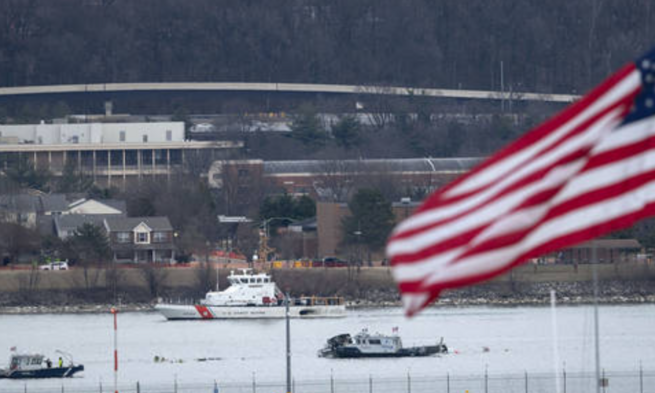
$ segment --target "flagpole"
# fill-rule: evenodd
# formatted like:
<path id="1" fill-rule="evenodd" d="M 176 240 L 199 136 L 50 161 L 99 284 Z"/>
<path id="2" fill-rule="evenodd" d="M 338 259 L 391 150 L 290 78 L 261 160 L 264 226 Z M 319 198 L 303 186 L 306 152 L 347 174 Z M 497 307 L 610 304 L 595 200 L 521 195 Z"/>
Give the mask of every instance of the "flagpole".
<path id="1" fill-rule="evenodd" d="M 595 348 L 595 366 L 596 388 L 596 393 L 601 393 L 600 358 L 599 329 L 599 320 L 598 299 L 599 295 L 598 280 L 598 264 L 596 240 L 592 240 L 592 263 L 593 265 L 592 270 L 594 294 L 594 326 Z"/>
<path id="2" fill-rule="evenodd" d="M 560 381 L 558 368 L 559 366 L 558 337 L 557 327 L 556 310 L 556 295 L 555 290 L 551 289 L 550 293 L 551 309 L 552 332 L 553 340 L 553 356 L 555 379 L 555 392 L 560 393 Z"/>
<path id="3" fill-rule="evenodd" d="M 286 330 L 286 393 L 291 393 L 291 358 L 290 335 L 290 307 L 289 303 L 290 301 L 289 292 L 287 291 L 285 298 L 285 308 Z"/>

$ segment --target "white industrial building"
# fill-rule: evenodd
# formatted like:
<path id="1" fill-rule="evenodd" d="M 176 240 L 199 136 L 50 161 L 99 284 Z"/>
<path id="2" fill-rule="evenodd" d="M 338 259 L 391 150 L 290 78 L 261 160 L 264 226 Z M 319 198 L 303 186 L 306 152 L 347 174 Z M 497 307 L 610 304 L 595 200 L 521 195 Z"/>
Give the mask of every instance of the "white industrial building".
<path id="1" fill-rule="evenodd" d="M 163 176 L 168 178 L 178 168 L 184 165 L 190 156 L 206 155 L 210 161 L 228 158 L 231 152 L 242 147 L 242 142 L 228 141 L 184 141 L 184 122 L 120 123 L 54 124 L 0 125 L 0 170 L 5 169 L 27 158 L 34 168 L 48 170 L 53 176 L 60 176 L 67 165 L 72 165 L 78 172 L 91 176 L 96 183 L 101 186 L 126 188 L 133 179 L 139 181 L 144 177 Z"/>
<path id="2" fill-rule="evenodd" d="M 157 122 L 155 123 L 92 123 L 70 124 L 41 124 L 19 125 L 0 125 L 0 144 L 26 144 L 49 145 L 84 144 L 142 143 L 175 142 L 184 142 L 184 122 Z"/>

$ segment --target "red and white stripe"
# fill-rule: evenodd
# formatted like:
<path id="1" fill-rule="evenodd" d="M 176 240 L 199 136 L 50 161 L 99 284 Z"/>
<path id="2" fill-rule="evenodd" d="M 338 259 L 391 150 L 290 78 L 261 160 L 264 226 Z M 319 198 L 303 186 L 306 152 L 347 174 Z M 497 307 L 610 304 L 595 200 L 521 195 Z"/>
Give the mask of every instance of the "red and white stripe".
<path id="1" fill-rule="evenodd" d="M 206 306 L 202 305 L 195 305 L 196 310 L 202 319 L 214 319 L 214 316 L 210 309 Z"/>
<path id="2" fill-rule="evenodd" d="M 491 278 L 532 257 L 589 239 L 612 230 L 628 226 L 637 219 L 653 214 L 655 197 L 655 122 L 649 118 L 619 127 L 641 88 L 640 72 L 631 64 L 622 69 L 581 100 L 505 148 L 460 179 L 430 196 L 415 214 L 397 226 L 388 242 L 387 250 L 408 316 L 415 313 L 437 297 L 443 289 L 470 284 Z"/>

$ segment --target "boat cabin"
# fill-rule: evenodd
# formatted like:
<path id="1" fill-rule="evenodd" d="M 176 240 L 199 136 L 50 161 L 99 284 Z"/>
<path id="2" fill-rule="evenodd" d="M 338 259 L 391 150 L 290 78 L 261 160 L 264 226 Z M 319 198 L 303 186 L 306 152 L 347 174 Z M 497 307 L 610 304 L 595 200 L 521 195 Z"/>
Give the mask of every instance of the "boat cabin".
<path id="1" fill-rule="evenodd" d="M 13 371 L 14 370 L 37 370 L 43 368 L 42 364 L 45 356 L 38 354 L 12 354 L 10 357 L 10 363 L 9 369 Z"/>
<path id="2" fill-rule="evenodd" d="M 369 334 L 367 330 L 365 329 L 353 337 L 352 342 L 355 346 L 363 347 L 378 348 L 383 348 L 387 351 L 395 351 L 402 348 L 402 342 L 400 336 L 390 336 L 377 333 L 378 334 L 373 335 Z"/>
<path id="3" fill-rule="evenodd" d="M 263 284 L 272 282 L 270 276 L 264 273 L 254 274 L 253 273 L 252 269 L 239 269 L 242 271 L 236 275 L 233 270 L 227 278 L 228 282 L 232 285 L 244 285 Z"/>
<path id="4" fill-rule="evenodd" d="M 283 296 L 269 275 L 262 273 L 255 274 L 252 269 L 240 269 L 239 273 L 231 272 L 227 279 L 230 284 L 228 288 L 222 291 L 209 291 L 201 303 L 208 306 L 268 306 L 277 305 L 279 301 Z"/>

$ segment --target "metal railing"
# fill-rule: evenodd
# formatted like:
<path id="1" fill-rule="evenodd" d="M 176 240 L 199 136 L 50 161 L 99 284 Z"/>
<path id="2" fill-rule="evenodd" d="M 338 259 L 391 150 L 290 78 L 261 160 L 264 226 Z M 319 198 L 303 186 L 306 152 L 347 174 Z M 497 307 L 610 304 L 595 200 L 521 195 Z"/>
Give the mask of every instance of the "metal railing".
<path id="1" fill-rule="evenodd" d="M 563 370 L 557 378 L 553 373 L 534 373 L 457 375 L 447 373 L 431 376 L 416 376 L 409 373 L 400 377 L 389 378 L 370 375 L 354 378 L 340 378 L 334 375 L 327 379 L 292 381 L 292 393 L 485 393 L 596 393 L 595 373 L 573 373 Z M 237 383 L 216 381 L 196 382 L 184 382 L 176 380 L 144 383 L 138 381 L 118 385 L 118 392 L 129 393 L 286 393 L 286 381 L 258 381 L 254 378 L 250 381 Z M 79 380 L 54 381 L 46 386 L 42 383 L 0 380 L 0 391 L 4 393 L 109 393 L 114 392 L 114 386 L 100 383 L 94 384 L 81 384 Z M 655 371 L 636 370 L 628 372 L 603 372 L 602 393 L 655 393 Z"/>

